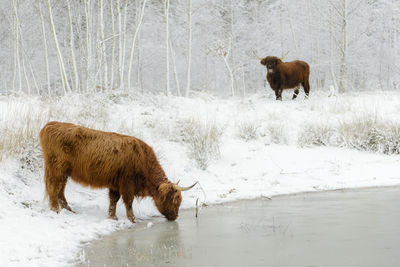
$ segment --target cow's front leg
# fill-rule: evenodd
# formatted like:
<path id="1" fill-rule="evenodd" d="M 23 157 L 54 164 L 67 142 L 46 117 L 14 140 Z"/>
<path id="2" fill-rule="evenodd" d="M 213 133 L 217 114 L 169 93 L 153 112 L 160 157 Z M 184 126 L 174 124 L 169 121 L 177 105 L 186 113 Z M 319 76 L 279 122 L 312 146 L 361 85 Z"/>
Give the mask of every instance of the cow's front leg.
<path id="1" fill-rule="evenodd" d="M 58 198 L 60 206 L 65 209 L 73 213 L 75 213 L 71 208 L 68 203 L 65 197 L 64 193 L 68 177 L 66 176 L 64 176 L 63 179 L 62 187 L 59 193 Z"/>
<path id="2" fill-rule="evenodd" d="M 109 189 L 109 199 L 110 201 L 108 214 L 110 219 L 118 220 L 117 216 L 116 215 L 116 207 L 117 203 L 120 198 L 120 192 L 115 190 Z"/>
<path id="3" fill-rule="evenodd" d="M 120 186 L 120 192 L 126 208 L 126 215 L 129 220 L 133 223 L 135 223 L 135 219 L 134 214 L 132 209 L 132 205 L 134 198 L 134 185 L 132 180 L 128 180 Z"/>
<path id="4" fill-rule="evenodd" d="M 282 89 L 277 89 L 275 90 L 276 100 L 281 100 L 282 102 Z"/>
<path id="5" fill-rule="evenodd" d="M 134 197 L 133 194 L 123 194 L 122 196 L 126 209 L 126 215 L 129 220 L 133 223 L 135 223 L 135 217 L 132 209 L 132 205 Z"/>

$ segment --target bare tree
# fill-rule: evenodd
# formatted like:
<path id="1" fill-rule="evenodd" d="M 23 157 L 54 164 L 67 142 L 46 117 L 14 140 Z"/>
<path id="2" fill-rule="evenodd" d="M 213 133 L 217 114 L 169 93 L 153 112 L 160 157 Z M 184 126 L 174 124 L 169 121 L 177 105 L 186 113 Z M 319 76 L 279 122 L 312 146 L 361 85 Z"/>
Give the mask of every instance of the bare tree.
<path id="1" fill-rule="evenodd" d="M 172 42 L 170 38 L 169 43 L 171 54 L 172 61 L 173 67 L 174 76 L 175 78 L 176 88 L 178 96 L 181 96 L 181 92 L 180 87 L 178 76 L 177 67 L 176 69 L 175 55 Z"/>
<path id="2" fill-rule="evenodd" d="M 107 53 L 105 35 L 104 15 L 104 9 L 103 0 L 99 0 L 100 10 L 100 22 L 101 48 L 101 52 L 103 67 L 103 79 L 104 77 L 103 84 L 103 88 L 108 89 L 109 84 L 108 81 L 108 70 Z"/>
<path id="3" fill-rule="evenodd" d="M 49 67 L 48 52 L 47 41 L 45 27 L 43 15 L 40 2 L 41 2 L 41 0 L 37 0 L 38 9 L 41 22 L 41 27 L 42 37 L 44 49 L 44 58 L 46 69 L 47 87 L 49 96 L 51 95 L 51 91 L 50 72 Z"/>
<path id="4" fill-rule="evenodd" d="M 133 62 L 134 51 L 136 43 L 136 40 L 143 20 L 144 12 L 146 5 L 147 0 L 143 0 L 143 2 L 141 10 L 137 23 L 134 35 L 132 40 L 130 52 L 130 57 L 128 71 L 128 79 L 127 77 L 128 83 L 128 88 L 130 91 L 131 78 L 131 74 Z"/>
<path id="5" fill-rule="evenodd" d="M 128 4 L 128 0 L 125 0 L 125 4 L 123 8 L 124 11 L 123 12 L 124 16 L 123 21 L 123 31 L 122 38 L 123 36 L 122 43 L 122 50 L 121 55 L 122 63 L 121 61 L 120 83 L 120 87 L 123 88 L 124 88 L 124 83 L 125 63 L 126 46 L 127 34 L 127 16 Z M 129 86 L 128 88 L 125 90 L 129 90 Z M 128 75 L 128 79 L 129 81 L 129 77 Z"/>
<path id="6" fill-rule="evenodd" d="M 230 85 L 231 95 L 235 97 L 234 77 L 233 71 L 228 61 L 231 46 L 230 42 L 233 40 L 229 39 L 228 44 L 229 45 L 225 45 L 220 39 L 207 48 L 207 54 L 211 53 L 214 56 L 222 58 L 229 75 L 230 79 Z"/>
<path id="7" fill-rule="evenodd" d="M 71 92 L 66 72 L 62 55 L 58 41 L 57 35 L 54 23 L 51 4 L 50 1 L 51 0 L 47 0 L 47 2 L 49 14 L 50 23 L 53 35 L 53 39 L 55 44 L 59 66 L 62 83 L 63 87 L 64 93 Z"/>
<path id="8" fill-rule="evenodd" d="M 141 41 L 140 42 L 141 37 L 141 33 L 142 32 L 138 31 L 137 40 L 137 45 L 136 43 L 137 51 L 137 71 L 136 76 L 137 80 L 136 81 L 136 85 L 141 93 L 143 90 L 143 85 L 142 68 Z M 138 18 L 140 17 L 139 12 L 140 6 L 140 2 L 138 1 L 136 1 L 136 18 Z"/>
<path id="9" fill-rule="evenodd" d="M 165 53 L 166 51 L 166 95 L 168 96 L 170 95 L 170 91 L 169 72 L 169 12 L 170 4 L 169 0 L 165 0 L 165 21 L 166 29 L 165 27 L 166 35 L 166 42 L 165 44 L 166 48 Z"/>
<path id="10" fill-rule="evenodd" d="M 359 32 L 355 33 L 352 40 L 348 41 L 348 27 L 349 23 L 353 18 L 354 13 L 358 10 L 363 1 L 353 1 L 350 7 L 346 0 L 340 0 L 337 5 L 331 1 L 328 2 L 332 10 L 333 14 L 329 22 L 332 28 L 340 34 L 338 39 L 335 34 L 331 34 L 335 44 L 339 51 L 340 59 L 339 84 L 339 91 L 344 93 L 347 89 L 348 85 L 348 50 L 350 45 L 362 35 L 365 33 L 363 30 L 358 28 Z M 333 18 L 338 18 L 338 21 L 337 21 Z"/>
<path id="11" fill-rule="evenodd" d="M 66 0 L 67 2 L 68 16 L 69 20 L 70 38 L 70 43 L 71 61 L 73 66 L 74 80 L 74 88 L 76 92 L 79 92 L 80 91 L 79 84 L 79 78 L 77 66 L 76 62 L 75 51 L 74 53 L 75 47 L 74 40 L 75 38 L 73 28 L 73 24 L 71 10 L 70 0 Z"/>
<path id="12" fill-rule="evenodd" d="M 292 18 L 289 7 L 287 0 L 285 0 L 286 7 L 288 14 L 288 18 L 291 32 L 293 43 L 294 43 L 295 53 L 298 54 L 298 51 L 297 38 L 296 38 L 293 26 Z"/>
<path id="13" fill-rule="evenodd" d="M 346 81 L 347 83 L 347 59 L 346 61 L 347 53 L 347 15 L 346 0 L 342 0 L 341 3 L 341 8 L 339 12 L 341 13 L 341 39 L 340 52 L 341 56 L 340 61 L 340 85 L 339 87 L 341 92 L 347 91 L 346 90 L 347 86 Z"/>
<path id="14" fill-rule="evenodd" d="M 112 29 L 112 50 L 111 54 L 110 73 L 110 88 L 114 89 L 114 70 L 115 52 L 116 47 L 115 42 L 116 32 L 115 28 L 115 24 L 114 5 L 113 4 L 115 0 L 110 0 L 110 10 Z"/>
<path id="15" fill-rule="evenodd" d="M 19 84 L 19 91 L 21 94 L 22 90 L 22 83 L 21 70 L 20 57 L 19 38 L 20 34 L 19 33 L 19 18 L 17 12 L 17 4 L 16 0 L 13 0 L 13 6 L 15 22 L 15 43 L 14 64 L 13 85 L 13 91 L 16 91 L 15 82 L 16 76 L 18 76 Z"/>
<path id="16" fill-rule="evenodd" d="M 185 96 L 187 97 L 188 96 L 190 92 L 191 82 L 191 70 L 192 50 L 192 22 L 191 24 L 192 18 L 192 1 L 190 0 L 188 0 L 188 26 L 187 30 L 188 34 L 188 38 L 187 57 L 187 80 Z"/>
<path id="17" fill-rule="evenodd" d="M 97 87 L 109 90 L 121 88 L 128 90 L 162 83 L 161 91 L 172 94 L 189 96 L 194 87 L 203 87 L 207 90 L 227 90 L 233 95 L 247 91 L 258 90 L 261 78 L 251 75 L 259 66 L 247 64 L 249 55 L 240 51 L 246 51 L 249 42 L 254 42 L 258 46 L 264 46 L 271 53 L 284 54 L 290 46 L 294 56 L 309 61 L 312 68 L 312 82 L 317 87 L 324 88 L 326 79 L 331 80 L 340 91 L 345 91 L 346 87 L 372 85 L 371 81 L 381 88 L 399 85 L 400 69 L 397 63 L 400 53 L 396 45 L 399 34 L 398 30 L 400 9 L 394 0 L 376 1 L 348 0 L 302 0 L 295 3 L 285 0 L 267 2 L 242 0 L 206 1 L 206 5 L 211 5 L 216 8 L 209 9 L 190 0 L 173 3 L 169 0 L 154 2 L 143 0 L 134 2 L 127 0 L 69 0 L 61 1 L 39 0 L 11 0 L 8 8 L 0 9 L 0 17 L 8 19 L 11 27 L 3 27 L 0 40 L 3 52 L 0 56 L 2 84 L 18 92 L 39 93 L 54 94 L 52 90 L 60 90 L 65 93 L 72 92 L 97 91 Z M 212 53 L 216 58 L 204 52 L 211 42 L 223 40 L 223 53 Z M 145 60 L 153 53 L 161 53 L 165 56 L 165 68 L 156 68 L 157 61 Z M 141 75 L 144 69 L 153 69 L 155 75 Z M 144 24 L 144 11 L 149 14 L 149 24 Z M 194 77 L 193 65 L 201 66 Z M 29 9 L 32 3 L 37 7 L 36 11 Z M 293 12 L 301 7 L 304 12 Z M 57 73 L 53 71 L 52 66 L 56 66 Z M 160 35 L 160 28 L 165 34 Z M 7 54 L 14 55 L 8 59 Z"/>

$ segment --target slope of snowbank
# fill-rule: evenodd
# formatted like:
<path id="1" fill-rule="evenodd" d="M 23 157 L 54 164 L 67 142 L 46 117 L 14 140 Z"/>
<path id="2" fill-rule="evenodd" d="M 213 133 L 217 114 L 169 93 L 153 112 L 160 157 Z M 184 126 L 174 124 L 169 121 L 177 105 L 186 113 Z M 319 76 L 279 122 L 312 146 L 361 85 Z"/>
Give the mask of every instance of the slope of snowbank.
<path id="1" fill-rule="evenodd" d="M 36 136 L 41 127 L 49 120 L 69 121 L 104 130 L 116 131 L 140 137 L 154 148 L 170 180 L 186 185 L 199 179 L 201 185 L 183 194 L 182 208 L 194 207 L 197 198 L 208 204 L 264 196 L 355 187 L 400 185 L 400 156 L 358 151 L 345 148 L 319 147 L 298 148 L 298 137 L 306 124 L 330 123 L 335 124 L 343 120 L 376 114 L 391 122 L 398 122 L 400 95 L 396 92 L 383 93 L 365 93 L 361 95 L 345 95 L 335 98 L 327 98 L 323 93 L 308 100 L 276 102 L 263 96 L 256 95 L 243 99 L 220 100 L 204 94 L 192 99 L 149 95 L 122 96 L 118 95 L 82 96 L 75 95 L 64 97 L 53 103 L 38 99 L 10 98 L 0 99 L 0 111 L 4 114 L 0 121 L 0 128 L 13 138 L 29 133 L 33 133 L 31 137 L 22 140 L 23 147 L 0 161 L 0 261 L 2 266 L 61 266 L 72 265 L 80 256 L 80 249 L 84 243 L 116 230 L 134 226 L 126 218 L 123 204 L 119 201 L 117 213 L 119 221 L 107 220 L 108 196 L 107 191 L 84 188 L 70 181 L 66 189 L 66 196 L 76 215 L 64 210 L 58 214 L 49 211 L 44 195 L 42 162 Z M 203 170 L 199 167 L 182 138 L 182 126 L 189 119 L 214 123 L 222 132 L 219 147 L 219 155 L 211 159 L 207 169 Z M 139 220 L 148 219 L 159 214 L 150 199 L 134 201 L 134 213 Z M 240 138 L 239 129 L 244 122 L 254 124 L 255 135 L 247 141 Z"/>

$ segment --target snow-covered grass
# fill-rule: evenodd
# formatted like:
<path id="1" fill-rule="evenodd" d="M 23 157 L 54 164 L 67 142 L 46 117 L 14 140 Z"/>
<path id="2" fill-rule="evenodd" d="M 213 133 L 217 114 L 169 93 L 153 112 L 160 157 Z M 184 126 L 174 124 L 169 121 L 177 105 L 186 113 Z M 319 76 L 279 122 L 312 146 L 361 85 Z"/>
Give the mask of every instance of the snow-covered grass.
<path id="1" fill-rule="evenodd" d="M 221 128 L 214 122 L 208 120 L 206 121 L 201 121 L 198 119 L 187 119 L 181 122 L 181 129 L 182 141 L 188 145 L 190 156 L 195 159 L 199 167 L 203 170 L 207 168 L 211 160 L 219 158 L 220 153 L 219 145 L 220 147 L 221 136 L 223 132 Z"/>
<path id="2" fill-rule="evenodd" d="M 238 136 L 244 140 L 247 141 L 252 140 L 257 138 L 257 131 L 259 127 L 259 126 L 256 122 L 249 120 L 244 120 L 242 121 L 241 121 L 237 124 Z"/>
<path id="3" fill-rule="evenodd" d="M 183 194 L 182 208 L 194 207 L 197 198 L 208 204 L 264 196 L 355 187 L 400 185 L 399 129 L 400 121 L 400 94 L 396 92 L 380 92 L 356 94 L 347 94 L 329 98 L 324 92 L 315 93 L 307 100 L 290 101 L 290 94 L 284 94 L 284 102 L 277 101 L 263 95 L 254 95 L 244 98 L 216 99 L 208 95 L 199 95 L 195 98 L 168 97 L 157 95 L 126 95 L 120 94 L 72 95 L 50 100 L 30 97 L 0 98 L 0 237 L 0 263 L 7 266 L 62 266 L 71 265 L 81 257 L 80 249 L 84 243 L 116 230 L 134 226 L 126 219 L 123 205 L 119 202 L 117 213 L 120 221 L 107 220 L 108 195 L 106 190 L 94 190 L 69 182 L 66 189 L 66 196 L 76 215 L 64 210 L 58 214 L 51 212 L 44 197 L 43 166 L 38 138 L 41 127 L 49 120 L 67 121 L 106 131 L 114 131 L 139 137 L 153 147 L 170 180 L 186 185 L 199 179 L 200 185 Z M 137 218 L 145 220 L 159 214 L 150 199 L 134 201 L 134 211 Z"/>
<path id="4" fill-rule="evenodd" d="M 384 119 L 382 117 L 375 114 L 364 114 L 362 115 L 357 115 L 349 121 L 342 121 L 337 124 L 333 124 L 328 121 L 323 123 L 315 124 L 310 124 L 305 127 L 299 135 L 298 143 L 302 146 L 312 145 L 329 146 L 334 146 L 354 148 L 363 151 L 372 151 L 387 154 L 400 154 L 400 122 L 396 120 Z"/>

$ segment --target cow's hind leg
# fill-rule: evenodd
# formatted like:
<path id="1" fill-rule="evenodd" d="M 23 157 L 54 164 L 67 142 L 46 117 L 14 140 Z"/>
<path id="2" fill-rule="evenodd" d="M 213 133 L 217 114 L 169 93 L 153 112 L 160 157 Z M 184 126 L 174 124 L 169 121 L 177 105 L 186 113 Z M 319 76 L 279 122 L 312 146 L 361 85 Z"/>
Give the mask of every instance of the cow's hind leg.
<path id="1" fill-rule="evenodd" d="M 292 99 L 298 98 L 297 97 L 299 93 L 299 88 L 295 88 L 294 93 Z"/>
<path id="2" fill-rule="evenodd" d="M 74 213 L 74 212 L 68 204 L 68 203 L 65 197 L 64 193 L 66 185 L 68 178 L 69 177 L 65 176 L 63 178 L 62 186 L 60 191 L 58 195 L 59 204 L 61 205 L 61 208 L 67 209 L 69 211 Z"/>
<path id="3" fill-rule="evenodd" d="M 135 217 L 132 209 L 132 205 L 134 198 L 134 193 L 132 184 L 128 184 L 122 188 L 121 189 L 120 191 L 126 208 L 126 215 L 129 220 L 133 223 L 135 223 Z"/>
<path id="4" fill-rule="evenodd" d="M 63 176 L 62 172 L 56 170 L 51 168 L 46 167 L 45 170 L 45 174 L 44 181 L 45 179 L 46 192 L 49 198 L 50 209 L 58 213 L 60 210 L 59 199 L 59 195 L 63 186 Z"/>
<path id="5" fill-rule="evenodd" d="M 114 190 L 110 189 L 109 190 L 109 199 L 110 201 L 108 214 L 110 219 L 118 220 L 117 216 L 116 215 L 116 207 L 117 203 L 119 200 L 121 195 L 120 195 L 119 191 Z"/>
<path id="6" fill-rule="evenodd" d="M 132 207 L 133 199 L 134 199 L 133 194 L 131 195 L 123 194 L 125 195 L 122 195 L 123 200 L 126 208 L 126 215 L 129 220 L 133 223 L 135 223 L 135 217 L 133 213 Z"/>
<path id="7" fill-rule="evenodd" d="M 310 97 L 309 96 L 310 88 L 309 81 L 307 80 L 303 82 L 302 81 L 302 85 L 304 89 L 306 98 Z"/>

